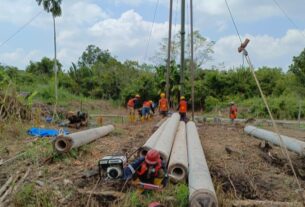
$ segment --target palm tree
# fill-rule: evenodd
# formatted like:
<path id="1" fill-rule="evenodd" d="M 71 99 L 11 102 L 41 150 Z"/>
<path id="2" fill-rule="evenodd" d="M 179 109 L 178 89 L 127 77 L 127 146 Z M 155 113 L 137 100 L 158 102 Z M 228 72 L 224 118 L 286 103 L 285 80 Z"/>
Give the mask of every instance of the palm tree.
<path id="1" fill-rule="evenodd" d="M 57 113 L 57 108 L 56 110 L 58 99 L 58 90 L 57 71 L 57 60 L 56 41 L 56 33 L 55 18 L 59 16 L 61 16 L 62 12 L 61 7 L 62 0 L 36 0 L 39 6 L 42 5 L 45 11 L 52 14 L 53 23 L 54 33 L 54 65 L 55 83 L 55 99 L 54 114 L 56 117 Z"/>

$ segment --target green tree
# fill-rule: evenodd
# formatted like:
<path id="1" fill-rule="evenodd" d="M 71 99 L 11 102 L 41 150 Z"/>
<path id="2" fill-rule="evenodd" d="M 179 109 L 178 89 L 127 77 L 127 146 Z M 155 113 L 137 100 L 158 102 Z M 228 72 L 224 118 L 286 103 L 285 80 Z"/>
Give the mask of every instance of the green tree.
<path id="1" fill-rule="evenodd" d="M 300 83 L 301 84 L 304 86 L 305 86 L 305 49 L 299 54 L 301 55 L 293 57 L 293 62 L 290 66 L 290 71 L 292 71 L 296 76 Z"/>
<path id="2" fill-rule="evenodd" d="M 30 64 L 26 67 L 26 71 L 33 74 L 38 75 L 47 75 L 45 76 L 51 77 L 53 73 L 54 65 L 54 60 L 52 60 L 47 57 L 44 57 L 40 60 L 42 61 L 36 62 L 30 61 Z M 61 71 L 62 65 L 57 59 L 57 61 L 58 71 Z"/>
<path id="3" fill-rule="evenodd" d="M 111 60 L 113 58 L 110 53 L 109 50 L 106 50 L 102 51 L 98 46 L 92 45 L 88 45 L 85 51 L 84 51 L 79 59 L 78 64 L 79 67 L 86 67 L 91 68 L 95 63 L 100 62 L 104 63 L 104 64 Z"/>

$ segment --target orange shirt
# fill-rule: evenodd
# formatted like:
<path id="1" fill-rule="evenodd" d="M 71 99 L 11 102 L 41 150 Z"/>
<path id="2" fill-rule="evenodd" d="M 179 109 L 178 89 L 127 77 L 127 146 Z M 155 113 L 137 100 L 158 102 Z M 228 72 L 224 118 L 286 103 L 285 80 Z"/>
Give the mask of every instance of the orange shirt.
<path id="1" fill-rule="evenodd" d="M 168 106 L 167 99 L 165 98 L 161 98 L 159 101 L 159 107 L 160 111 L 168 111 Z"/>
<path id="2" fill-rule="evenodd" d="M 187 102 L 185 100 L 181 100 L 179 104 L 179 112 L 182 113 L 186 113 L 187 111 Z"/>

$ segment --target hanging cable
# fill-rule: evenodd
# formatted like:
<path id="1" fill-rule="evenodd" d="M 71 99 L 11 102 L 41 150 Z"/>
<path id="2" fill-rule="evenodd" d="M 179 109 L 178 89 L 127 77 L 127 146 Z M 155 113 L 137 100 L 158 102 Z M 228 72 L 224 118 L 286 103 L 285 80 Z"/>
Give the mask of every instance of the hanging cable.
<path id="1" fill-rule="evenodd" d="M 237 28 L 237 25 L 236 24 L 233 16 L 231 10 L 227 1 L 228 0 L 225 0 L 226 5 L 232 20 L 232 22 L 238 35 L 240 42 L 241 44 L 242 42 L 242 41 L 241 37 Z"/>
<path id="2" fill-rule="evenodd" d="M 245 49 L 249 41 L 247 38 L 246 40 L 243 44 L 241 41 L 241 45 L 239 48 L 239 52 L 242 52 L 249 66 L 251 72 L 255 80 L 257 86 L 259 90 L 261 98 L 262 98 L 265 106 L 267 108 L 268 114 L 272 122 L 273 126 L 273 128 L 275 132 L 279 138 L 281 144 L 280 146 L 283 152 L 284 156 L 286 156 L 290 167 L 293 173 L 293 175 L 297 184 L 299 193 L 303 202 L 305 201 L 302 193 L 303 191 L 299 180 L 297 176 L 296 172 L 289 154 L 287 148 L 284 144 L 282 137 L 277 126 L 276 122 L 275 122 L 269 106 L 266 98 L 261 88 L 261 87 L 260 83 L 255 73 L 254 68 L 254 67 L 251 61 L 248 53 L 246 49 Z M 231 17 L 232 22 L 234 23 L 236 32 L 240 40 L 241 40 L 241 38 L 237 27 L 234 21 L 233 15 L 230 15 Z M 225 0 L 228 9 L 230 13 L 231 14 L 229 6 L 227 2 L 227 0 Z"/>
<path id="3" fill-rule="evenodd" d="M 14 37 L 25 28 L 31 23 L 41 14 L 42 14 L 43 11 L 41 11 L 35 15 L 28 21 L 15 32 L 6 39 L 5 41 L 1 42 L 0 47 L 0 48 L 4 45 Z"/>
<path id="4" fill-rule="evenodd" d="M 298 27 L 298 26 L 292 19 L 292 17 L 291 19 L 285 10 L 284 10 L 276 0 L 273 0 L 274 3 L 284 15 L 291 24 L 293 26 L 297 29 L 301 31 L 300 32 L 305 39 L 305 34 L 302 32 L 300 27 Z"/>
<path id="5" fill-rule="evenodd" d="M 144 60 L 146 60 L 148 53 L 148 51 L 149 47 L 152 34 L 152 33 L 154 26 L 157 12 L 159 5 L 159 1 L 161 0 L 157 0 L 156 3 L 155 9 L 154 12 L 153 21 L 152 25 L 148 39 L 146 47 L 145 52 Z"/>
<path id="6" fill-rule="evenodd" d="M 175 44 L 176 32 L 177 34 L 176 30 L 177 24 L 178 13 L 177 15 L 178 11 L 178 0 L 176 0 L 175 14 L 174 19 L 174 23 L 173 34 L 173 38 L 172 42 L 173 42 L 171 50 L 172 54 L 175 55 L 175 50 L 176 48 L 174 42 Z M 173 57 L 175 60 L 176 61 L 175 57 L 176 58 L 175 56 Z"/>

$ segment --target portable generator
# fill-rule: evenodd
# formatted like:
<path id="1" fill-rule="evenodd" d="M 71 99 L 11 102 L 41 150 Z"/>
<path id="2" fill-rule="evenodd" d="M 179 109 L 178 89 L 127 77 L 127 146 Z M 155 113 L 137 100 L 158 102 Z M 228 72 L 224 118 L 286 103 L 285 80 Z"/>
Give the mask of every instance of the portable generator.
<path id="1" fill-rule="evenodd" d="M 118 179 L 123 177 L 123 170 L 127 163 L 127 157 L 125 156 L 119 155 L 116 155 L 112 156 L 107 156 L 102 158 L 98 163 L 100 177 L 105 176 L 105 174 L 108 178 L 113 179 Z"/>

